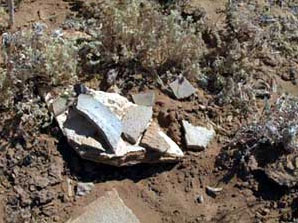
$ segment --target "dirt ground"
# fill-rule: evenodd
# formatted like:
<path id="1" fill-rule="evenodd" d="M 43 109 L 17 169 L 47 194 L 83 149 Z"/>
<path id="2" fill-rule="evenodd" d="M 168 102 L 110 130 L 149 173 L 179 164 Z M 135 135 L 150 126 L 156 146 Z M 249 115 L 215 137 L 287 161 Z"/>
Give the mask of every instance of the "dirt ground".
<path id="1" fill-rule="evenodd" d="M 269 183 L 263 188 L 259 188 L 259 195 L 255 194 L 246 183 L 236 177 L 226 180 L 226 174 L 216 164 L 216 159 L 221 149 L 224 137 L 218 136 L 210 146 L 204 151 L 199 152 L 187 151 L 184 159 L 180 163 L 172 164 L 141 165 L 130 167 L 118 168 L 102 165 L 98 165 L 81 159 L 72 150 L 63 138 L 58 140 L 54 136 L 44 135 L 46 144 L 40 148 L 46 148 L 55 159 L 63 161 L 63 172 L 61 182 L 54 186 L 54 193 L 59 194 L 58 202 L 54 203 L 55 208 L 60 210 L 58 215 L 52 220 L 56 222 L 63 222 L 93 200 L 102 195 L 105 191 L 116 188 L 126 205 L 133 210 L 142 223 L 149 223 L 154 222 L 158 223 L 167 222 L 171 223 L 224 222 L 277 222 L 277 218 L 286 211 L 269 211 L 268 207 L 274 206 L 279 201 L 266 202 L 267 197 L 274 198 L 275 189 L 280 190 Z M 157 96 L 154 111 L 154 118 L 158 120 L 164 130 L 185 150 L 180 124 L 182 119 L 190 120 L 194 124 L 204 124 L 204 117 L 209 111 L 205 111 L 197 101 L 208 104 L 209 96 L 202 92 L 199 92 L 200 97 L 185 101 L 178 101 L 171 98 L 156 88 L 155 91 Z M 37 21 L 45 22 L 51 30 L 58 27 L 70 12 L 71 5 L 61 0 L 24 0 L 19 6 L 16 13 L 16 29 L 28 27 Z M 219 11 L 224 7 L 226 2 L 218 0 L 214 1 L 210 0 L 199 1 L 193 0 L 193 4 L 197 4 L 206 10 L 208 22 L 218 25 L 223 18 Z M 77 182 L 94 182 L 96 186 L 89 194 L 83 197 L 64 198 L 62 194 L 67 194 L 67 179 Z M 279 91 L 298 96 L 298 86 L 277 77 L 277 82 L 279 86 Z M 0 222 L 4 222 L 4 205 L 7 199 L 5 190 L 0 188 Z M 222 192 L 215 196 L 211 196 L 206 193 L 206 186 L 219 187 L 223 188 Z M 238 129 L 237 123 L 241 120 L 234 120 L 236 124 L 224 126 L 226 130 Z M 199 203 L 198 196 L 203 196 L 204 202 Z M 220 110 L 214 112 L 224 112 Z"/>

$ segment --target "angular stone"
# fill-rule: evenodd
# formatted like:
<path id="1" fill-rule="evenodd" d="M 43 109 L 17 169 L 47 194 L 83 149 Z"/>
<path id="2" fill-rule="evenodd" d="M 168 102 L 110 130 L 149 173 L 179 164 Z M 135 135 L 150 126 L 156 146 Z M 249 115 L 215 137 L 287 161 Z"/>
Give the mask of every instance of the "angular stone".
<path id="1" fill-rule="evenodd" d="M 115 151 L 117 149 L 117 145 L 120 139 L 122 131 L 122 124 L 115 114 L 114 114 L 105 106 L 100 102 L 93 97 L 89 95 L 84 94 L 80 94 L 78 98 L 76 109 L 82 114 L 91 122 L 93 123 L 105 139 L 107 144 Z"/>
<path id="2" fill-rule="evenodd" d="M 65 111 L 67 110 L 68 106 L 67 99 L 65 98 L 59 97 L 51 104 L 50 109 L 54 114 L 56 116 L 60 115 L 61 114 Z"/>
<path id="3" fill-rule="evenodd" d="M 98 130 L 91 123 L 87 121 L 85 117 L 80 114 L 75 110 L 71 108 L 68 111 L 56 117 L 56 119 L 63 133 L 67 138 L 69 142 L 76 150 L 77 152 L 79 147 L 85 148 L 89 148 L 91 150 L 95 151 L 99 150 L 98 153 L 101 151 L 105 151 L 105 150 L 102 145 L 102 141 L 98 134 Z"/>
<path id="4" fill-rule="evenodd" d="M 114 189 L 111 191 L 109 191 L 102 196 L 97 199 L 93 202 L 83 208 L 83 213 L 79 216 L 68 220 L 67 223 L 118 223 L 122 222 L 129 223 L 140 223 L 140 221 L 132 211 L 132 210 L 128 208 L 120 197 L 117 191 Z"/>
<path id="5" fill-rule="evenodd" d="M 116 93 L 109 93 L 101 91 L 96 91 L 91 89 L 89 90 L 93 97 L 104 105 L 108 108 L 120 119 L 122 119 L 126 112 L 131 106 L 136 106 L 126 98 Z"/>
<path id="6" fill-rule="evenodd" d="M 160 153 L 165 153 L 171 156 L 182 157 L 183 157 L 183 153 L 182 151 L 177 144 L 164 133 L 163 133 L 159 127 L 156 123 L 152 123 L 147 130 L 144 135 L 141 141 L 140 145 L 150 150 L 156 151 Z"/>
<path id="7" fill-rule="evenodd" d="M 136 94 L 132 95 L 133 100 L 137 105 L 150 106 L 152 107 L 154 105 L 155 101 L 155 95 L 153 91 L 151 91 L 149 92 Z"/>
<path id="8" fill-rule="evenodd" d="M 127 111 L 123 118 L 122 122 L 123 126 L 123 133 L 126 140 L 133 144 L 137 143 L 142 134 L 148 126 L 153 114 L 152 107 L 142 106 L 131 106 Z"/>
<path id="9" fill-rule="evenodd" d="M 209 143 L 213 138 L 215 136 L 215 132 L 213 129 L 211 130 L 208 129 L 203 127 L 198 126 L 194 126 L 192 125 L 188 122 L 183 120 L 182 122 L 185 133 L 185 139 L 187 148 L 192 149 L 200 150 L 201 149 L 205 149 Z"/>
<path id="10" fill-rule="evenodd" d="M 76 194 L 79 196 L 83 196 L 91 192 L 91 191 L 94 187 L 95 185 L 91 182 L 86 183 L 80 182 L 77 185 L 77 189 Z"/>
<path id="11" fill-rule="evenodd" d="M 196 90 L 190 83 L 186 78 L 182 77 L 177 79 L 173 82 L 170 85 L 171 88 L 174 94 L 177 99 L 181 99 L 189 97 L 196 92 Z"/>

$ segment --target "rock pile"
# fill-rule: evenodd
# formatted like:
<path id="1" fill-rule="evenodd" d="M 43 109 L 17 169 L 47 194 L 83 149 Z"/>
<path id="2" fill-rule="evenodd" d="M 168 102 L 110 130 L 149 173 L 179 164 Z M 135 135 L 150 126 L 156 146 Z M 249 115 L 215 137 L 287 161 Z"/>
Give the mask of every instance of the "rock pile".
<path id="1" fill-rule="evenodd" d="M 117 166 L 133 165 L 139 163 L 172 162 L 180 160 L 183 156 L 183 152 L 175 142 L 162 132 L 157 123 L 152 121 L 152 107 L 150 102 L 143 105 L 134 104 L 124 97 L 115 93 L 109 93 L 88 89 L 74 98 L 74 92 L 70 91 L 55 97 L 53 93 L 49 93 L 45 98 L 48 105 L 55 117 L 63 133 L 67 138 L 69 143 L 82 158 L 96 162 Z M 150 100 L 153 100 L 155 96 L 149 95 Z M 141 95 L 134 98 L 140 98 L 145 95 Z"/>

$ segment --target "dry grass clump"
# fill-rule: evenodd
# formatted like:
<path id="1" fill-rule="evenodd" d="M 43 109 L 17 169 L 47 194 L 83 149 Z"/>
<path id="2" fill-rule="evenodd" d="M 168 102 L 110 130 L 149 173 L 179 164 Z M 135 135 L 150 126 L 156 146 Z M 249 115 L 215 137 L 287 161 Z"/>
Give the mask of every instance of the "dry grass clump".
<path id="1" fill-rule="evenodd" d="M 249 124 L 242 127 L 236 133 L 233 140 L 223 149 L 220 157 L 219 158 L 220 162 L 225 166 L 232 169 L 240 170 L 241 174 L 247 174 L 247 171 L 251 171 L 260 168 L 264 168 L 277 162 L 282 155 L 296 154 L 298 147 L 298 116 L 297 112 L 298 108 L 298 98 L 287 96 L 281 96 L 271 108 L 267 106 L 259 120 L 254 121 Z"/>
<path id="2" fill-rule="evenodd" d="M 132 0 L 116 1 L 101 1 L 100 3 L 91 5 L 84 8 L 89 12 L 83 14 L 94 15 L 94 18 L 90 19 L 90 24 L 88 30 L 93 37 L 92 41 L 86 44 L 82 51 L 82 57 L 87 58 L 82 62 L 86 65 L 99 65 L 100 68 L 114 66 L 134 67 L 145 70 L 149 73 L 158 74 L 164 73 L 169 70 L 174 70 L 181 73 L 191 75 L 197 75 L 199 68 L 199 62 L 203 52 L 204 47 L 198 28 L 191 18 L 185 20 L 178 11 L 173 10 L 167 15 L 161 13 L 160 5 L 153 2 Z"/>
<path id="3" fill-rule="evenodd" d="M 41 24 L 35 24 L 34 29 L 27 31 L 21 31 L 14 33 L 4 33 L 2 36 L 2 51 L 4 63 L 4 69 L 1 70 L 0 87 L 3 96 L 5 100 L 1 102 L 2 106 L 13 100 L 12 97 L 7 97 L 7 95 L 12 95 L 15 99 L 22 100 L 28 92 L 33 92 L 33 90 L 44 85 L 51 87 L 59 85 L 70 84 L 75 83 L 77 80 L 76 71 L 77 73 L 77 49 L 72 41 L 63 39 L 61 36 L 47 34 L 45 30 L 45 26 Z"/>

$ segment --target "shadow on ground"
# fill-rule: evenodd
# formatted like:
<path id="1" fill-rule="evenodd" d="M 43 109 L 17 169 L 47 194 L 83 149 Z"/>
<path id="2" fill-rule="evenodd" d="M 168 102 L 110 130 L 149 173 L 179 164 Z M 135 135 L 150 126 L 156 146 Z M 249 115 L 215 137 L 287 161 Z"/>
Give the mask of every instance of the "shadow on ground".
<path id="1" fill-rule="evenodd" d="M 135 182 L 137 182 L 148 177 L 155 176 L 160 173 L 171 170 L 176 164 L 170 163 L 144 164 L 140 164 L 132 166 L 122 167 L 116 167 L 102 164 L 98 164 L 87 160 L 84 160 L 69 146 L 65 137 L 61 137 L 57 146 L 58 150 L 61 154 L 65 162 L 66 171 L 69 171 L 70 175 L 80 181 L 85 182 L 91 182 L 97 183 L 115 180 L 118 181 L 129 179 Z"/>

